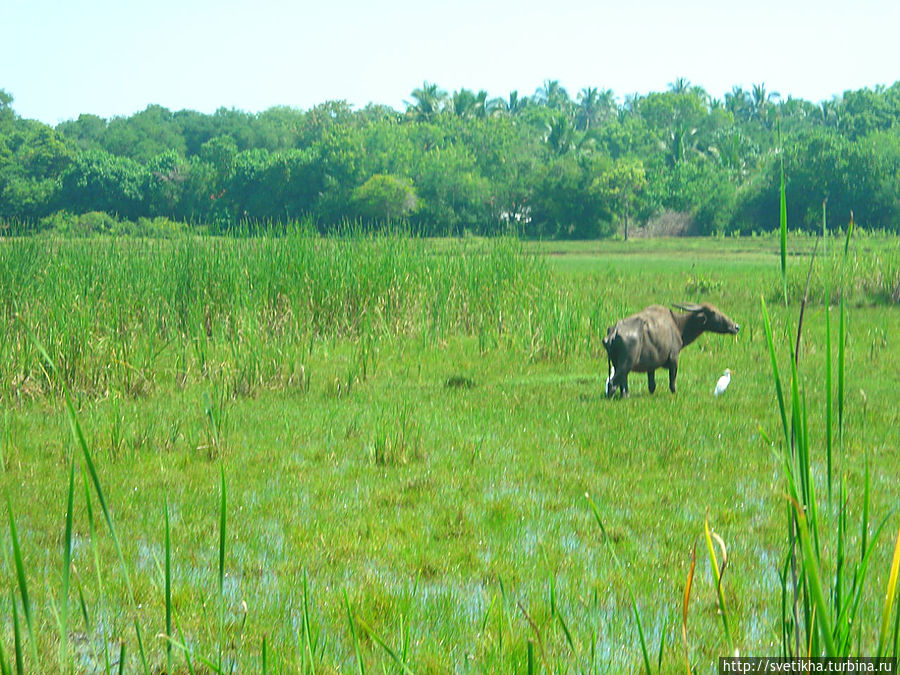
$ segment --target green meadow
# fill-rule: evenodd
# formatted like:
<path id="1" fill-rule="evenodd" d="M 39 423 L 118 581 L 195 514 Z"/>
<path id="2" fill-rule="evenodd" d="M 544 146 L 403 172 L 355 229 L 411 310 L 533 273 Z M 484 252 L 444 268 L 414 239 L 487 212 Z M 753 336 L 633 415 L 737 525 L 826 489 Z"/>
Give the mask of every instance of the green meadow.
<path id="1" fill-rule="evenodd" d="M 857 606 L 847 633 L 852 654 L 896 653 L 900 615 L 890 577 L 899 524 L 900 252 L 896 237 L 854 231 L 845 257 L 843 237 L 789 236 L 784 281 L 778 237 L 523 243 L 513 239 L 428 240 L 389 234 L 321 237 L 300 227 L 277 236 L 161 240 L 34 238 L 0 240 L 0 490 L 6 503 L 0 537 L 0 670 L 4 672 L 545 673 L 713 672 L 719 655 L 781 655 L 785 643 L 818 645 L 816 584 L 803 585 L 810 634 L 787 628 L 785 569 L 801 565 L 786 524 L 793 509 L 783 463 L 787 445 L 765 326 L 765 305 L 787 407 L 796 404 L 796 435 L 809 450 L 807 472 L 818 506 L 814 546 L 836 634 L 848 596 Z M 648 304 L 711 302 L 742 326 L 738 336 L 704 335 L 681 353 L 677 396 L 662 385 L 649 396 L 645 376 L 631 374 L 631 398 L 606 399 L 607 360 L 601 342 L 609 325 Z M 791 356 L 805 295 L 796 400 L 791 397 Z M 726 367 L 735 372 L 726 395 L 714 399 L 713 386 Z"/>

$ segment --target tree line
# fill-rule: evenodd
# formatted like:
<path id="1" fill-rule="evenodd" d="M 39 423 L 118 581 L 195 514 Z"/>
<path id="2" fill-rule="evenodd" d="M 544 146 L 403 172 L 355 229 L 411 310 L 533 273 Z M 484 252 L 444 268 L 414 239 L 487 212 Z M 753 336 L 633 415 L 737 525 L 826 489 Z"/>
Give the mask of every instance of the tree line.
<path id="1" fill-rule="evenodd" d="M 402 221 L 413 231 L 429 235 L 492 234 L 511 231 L 531 237 L 593 238 L 606 236 L 674 214 L 695 234 L 764 231 L 777 228 L 779 171 L 784 164 L 790 221 L 793 227 L 820 228 L 824 202 L 830 224 L 843 225 L 853 210 L 856 221 L 868 227 L 900 231 L 900 85 L 857 90 L 818 104 L 769 92 L 762 83 L 747 90 L 736 86 L 720 100 L 679 78 L 666 91 L 629 95 L 619 102 L 612 91 L 589 87 L 572 96 L 556 81 L 548 80 L 530 96 L 488 97 L 487 92 L 464 89 L 449 93 L 428 82 L 413 90 L 403 112 L 374 103 L 356 111 L 344 101 L 330 101 L 306 110 L 278 106 L 257 114 L 223 108 L 208 114 L 153 105 L 129 117 L 102 118 L 87 113 L 53 127 L 15 114 L 13 96 L 0 88 L 0 221 L 23 230 L 41 230 L 67 215 L 99 212 L 123 220 L 162 218 L 204 226 L 218 232 L 308 220 L 325 232 L 352 222 L 364 227 Z"/>

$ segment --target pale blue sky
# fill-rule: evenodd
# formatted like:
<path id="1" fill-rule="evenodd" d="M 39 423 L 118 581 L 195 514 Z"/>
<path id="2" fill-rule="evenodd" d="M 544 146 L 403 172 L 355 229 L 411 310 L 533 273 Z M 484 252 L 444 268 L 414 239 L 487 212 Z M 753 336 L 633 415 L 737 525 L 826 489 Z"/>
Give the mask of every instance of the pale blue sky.
<path id="1" fill-rule="evenodd" d="M 663 90 L 680 76 L 720 98 L 735 85 L 765 83 L 768 90 L 818 102 L 848 90 L 900 81 L 900 0 L 623 0 L 615 3 L 604 0 L 460 0 L 452 3 L 421 0 L 322 0 L 318 2 L 207 0 L 0 0 L 0 87 L 15 96 L 14 108 L 19 115 L 53 124 L 88 112 L 105 117 L 131 114 L 152 104 L 210 112 L 222 106 L 255 112 L 281 104 L 305 109 L 330 99 L 345 99 L 357 108 L 374 101 L 402 109 L 412 90 L 427 80 L 450 92 L 463 86 L 505 98 L 512 89 L 528 96 L 547 79 L 558 79 L 573 97 L 585 86 L 613 89 L 617 96 Z"/>

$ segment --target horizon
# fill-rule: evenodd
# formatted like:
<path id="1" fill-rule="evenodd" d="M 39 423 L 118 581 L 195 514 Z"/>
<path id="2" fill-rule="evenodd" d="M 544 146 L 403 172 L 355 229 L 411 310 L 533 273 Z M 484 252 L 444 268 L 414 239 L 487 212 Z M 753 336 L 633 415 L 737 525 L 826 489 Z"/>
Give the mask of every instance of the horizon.
<path id="1" fill-rule="evenodd" d="M 356 0 L 309 7 L 264 0 L 250 4 L 237 0 L 158 0 L 152 4 L 86 0 L 64 5 L 56 0 L 10 0 L 0 5 L 0 21 L 6 29 L 0 48 L 0 87 L 13 96 L 16 114 L 54 126 L 87 113 L 106 119 L 130 116 L 152 105 L 210 114 L 223 107 L 255 114 L 277 106 L 305 110 L 324 102 L 344 100 L 356 110 L 372 103 L 402 111 L 413 90 L 427 80 L 449 93 L 464 88 L 506 98 L 511 90 L 529 96 L 547 80 L 557 80 L 573 99 L 585 86 L 614 91 L 618 101 L 631 94 L 665 91 L 669 83 L 681 77 L 720 99 L 733 88 L 765 84 L 768 91 L 818 104 L 854 90 L 890 86 L 900 79 L 900 58 L 893 33 L 900 20 L 900 3 L 860 0 L 851 7 L 838 0 L 761 0 L 752 6 L 722 6 L 714 0 L 687 0 L 675 7 L 661 0 L 644 0 L 624 6 L 602 1 L 574 0 L 564 6 L 549 6 L 536 0 L 462 0 L 454 5 L 394 0 L 376 6 Z"/>
<path id="2" fill-rule="evenodd" d="M 220 110 L 234 111 L 250 115 L 259 115 L 269 110 L 284 108 L 304 113 L 320 105 L 341 102 L 345 103 L 354 111 L 359 111 L 371 106 L 385 106 L 398 113 L 404 114 L 412 104 L 412 92 L 424 84 L 434 84 L 448 96 L 463 88 L 478 93 L 479 89 L 464 86 L 452 89 L 442 87 L 439 83 L 426 80 L 411 88 L 399 107 L 380 101 L 369 101 L 360 105 L 345 98 L 324 99 L 304 107 L 285 103 L 274 103 L 263 108 L 249 109 L 236 106 L 219 105 L 200 110 L 194 107 L 183 107 L 169 106 L 156 101 L 149 101 L 142 107 L 128 112 L 105 115 L 91 111 L 82 111 L 71 117 L 52 122 L 22 114 L 18 108 L 15 92 L 5 89 L 0 83 L 0 89 L 13 97 L 11 108 L 20 118 L 38 121 L 52 127 L 77 119 L 83 115 L 95 116 L 107 122 L 115 119 L 132 117 L 154 107 L 161 107 L 173 113 L 182 112 L 195 112 L 205 115 L 213 115 Z M 740 88 L 749 93 L 756 84 L 764 86 L 768 94 L 776 96 L 778 101 L 803 100 L 818 105 L 828 101 L 838 100 L 851 91 L 867 90 L 874 91 L 900 84 L 900 79 L 890 83 L 880 83 L 845 90 L 817 100 L 769 89 L 765 82 L 753 82 L 748 85 L 735 85 L 718 96 L 699 83 L 687 80 L 689 87 L 702 89 L 710 99 L 724 102 L 725 96 Z M 487 100 L 506 99 L 515 91 L 520 98 L 533 99 L 544 83 L 556 78 L 545 78 L 529 93 L 510 88 L 504 95 L 488 91 Z M 671 90 L 671 81 L 665 87 L 644 91 L 632 91 L 624 95 L 613 90 L 616 106 L 621 107 L 628 96 L 635 95 L 639 97 Z M 563 86 L 572 102 L 577 102 L 578 93 L 591 84 L 573 90 Z"/>

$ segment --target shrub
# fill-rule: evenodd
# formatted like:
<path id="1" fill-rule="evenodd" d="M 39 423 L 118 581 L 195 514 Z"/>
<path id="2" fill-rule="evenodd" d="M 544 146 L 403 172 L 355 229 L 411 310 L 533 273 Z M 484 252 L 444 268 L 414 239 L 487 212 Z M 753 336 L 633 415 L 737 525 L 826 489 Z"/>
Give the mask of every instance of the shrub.
<path id="1" fill-rule="evenodd" d="M 100 234 L 113 234 L 119 230 L 119 222 L 117 218 L 104 212 L 93 211 L 82 214 L 73 214 L 67 211 L 59 211 L 41 220 L 41 228 L 49 231 L 54 234 L 79 237 Z"/>
<path id="2" fill-rule="evenodd" d="M 419 200 L 415 190 L 411 183 L 406 179 L 390 175 L 380 174 L 375 174 L 354 190 L 352 196 L 354 207 L 361 218 L 379 222 L 388 222 L 401 220 L 417 210 L 419 204 Z"/>

